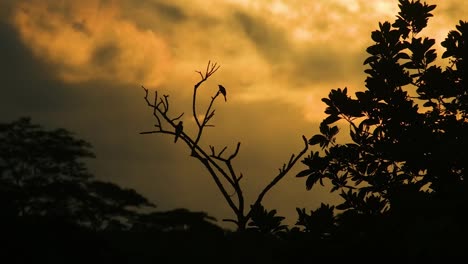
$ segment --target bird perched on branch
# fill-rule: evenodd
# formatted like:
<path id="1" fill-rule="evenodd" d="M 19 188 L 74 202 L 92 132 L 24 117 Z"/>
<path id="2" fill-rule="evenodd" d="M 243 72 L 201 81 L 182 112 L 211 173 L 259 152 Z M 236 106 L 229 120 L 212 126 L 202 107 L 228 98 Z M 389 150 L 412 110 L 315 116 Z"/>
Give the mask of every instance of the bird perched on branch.
<path id="1" fill-rule="evenodd" d="M 222 85 L 218 85 L 219 87 L 219 91 L 224 97 L 225 101 L 227 101 L 226 94 L 226 90 Z"/>
<path id="2" fill-rule="evenodd" d="M 176 125 L 175 132 L 175 138 L 174 143 L 176 143 L 183 130 L 183 123 L 182 121 L 178 121 L 180 122 Z"/>

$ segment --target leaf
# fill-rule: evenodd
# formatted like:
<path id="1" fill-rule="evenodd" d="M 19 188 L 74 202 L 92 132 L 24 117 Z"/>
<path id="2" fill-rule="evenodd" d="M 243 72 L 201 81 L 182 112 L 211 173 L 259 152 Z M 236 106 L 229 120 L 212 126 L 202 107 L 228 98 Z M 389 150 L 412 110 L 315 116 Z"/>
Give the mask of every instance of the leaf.
<path id="1" fill-rule="evenodd" d="M 363 65 L 364 65 L 374 62 L 378 61 L 378 57 L 374 56 L 372 56 L 368 57 L 364 62 Z"/>
<path id="2" fill-rule="evenodd" d="M 399 59 L 410 59 L 410 57 L 407 53 L 401 52 L 397 54 L 396 58 Z"/>
<path id="3" fill-rule="evenodd" d="M 333 123 L 341 119 L 341 117 L 337 115 L 332 115 L 328 116 L 325 120 L 323 120 L 324 123 L 328 125 Z"/>
<path id="4" fill-rule="evenodd" d="M 381 53 L 381 49 L 380 45 L 371 45 L 373 46 L 369 46 L 366 50 L 366 52 L 372 55 L 377 55 Z"/>
<path id="5" fill-rule="evenodd" d="M 316 134 L 318 135 L 314 135 L 308 142 L 309 145 L 313 145 L 320 144 L 327 141 L 326 137 L 320 134 Z"/>
<path id="6" fill-rule="evenodd" d="M 341 210 L 345 210 L 351 208 L 351 207 L 348 203 L 344 202 L 346 203 L 343 203 L 339 205 L 336 206 L 336 209 Z"/>
<path id="7" fill-rule="evenodd" d="M 390 24 L 389 22 L 385 22 L 382 24 L 378 23 L 380 24 L 380 28 L 382 32 L 389 32 L 390 30 L 391 25 Z"/>
<path id="8" fill-rule="evenodd" d="M 330 99 L 326 98 L 323 98 L 320 100 L 330 106 L 332 104 Z"/>
<path id="9" fill-rule="evenodd" d="M 427 5 L 426 12 L 429 12 L 435 9 L 436 7 L 436 5 L 429 5 L 428 7 Z"/>
<path id="10" fill-rule="evenodd" d="M 426 102 L 422 105 L 425 107 L 435 107 L 438 105 L 434 102 L 430 101 Z"/>
<path id="11" fill-rule="evenodd" d="M 318 173 L 314 173 L 312 174 L 307 178 L 306 183 L 306 188 L 307 190 L 311 190 L 311 189 L 319 179 L 319 177 Z"/>
<path id="12" fill-rule="evenodd" d="M 376 30 L 375 32 L 374 30 L 371 34 L 371 37 L 373 41 L 378 42 L 382 42 L 384 40 L 381 32 Z"/>
<path id="13" fill-rule="evenodd" d="M 329 136 L 331 137 L 336 135 L 339 131 L 339 130 L 338 126 L 334 126 L 330 129 L 330 133 Z"/>
<path id="14" fill-rule="evenodd" d="M 300 172 L 295 176 L 298 177 L 298 178 L 307 176 L 314 172 L 315 171 L 313 171 L 309 169 L 305 170 L 304 170 Z"/>
<path id="15" fill-rule="evenodd" d="M 434 49 L 429 50 L 425 55 L 426 59 L 426 64 L 430 64 L 430 63 L 434 62 L 437 57 L 437 54 L 436 54 Z"/>
<path id="16" fill-rule="evenodd" d="M 328 135 L 330 130 L 329 126 L 322 121 L 320 125 L 320 132 L 325 135 Z"/>

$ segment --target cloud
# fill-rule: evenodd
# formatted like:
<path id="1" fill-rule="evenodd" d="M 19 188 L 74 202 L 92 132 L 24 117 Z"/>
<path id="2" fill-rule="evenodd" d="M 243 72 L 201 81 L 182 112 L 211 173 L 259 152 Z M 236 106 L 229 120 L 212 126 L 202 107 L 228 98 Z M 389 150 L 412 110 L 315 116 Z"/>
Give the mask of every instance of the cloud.
<path id="1" fill-rule="evenodd" d="M 33 52 L 37 56 L 51 64 L 57 65 L 57 75 L 65 81 L 74 82 L 79 82 L 96 79 L 138 83 L 144 82 L 157 84 L 163 82 L 165 73 L 170 69 L 171 57 L 170 51 L 164 38 L 151 31 L 138 28 L 133 21 L 122 19 L 120 7 L 116 1 L 109 1 L 89 0 L 76 2 L 72 1 L 61 2 L 32 0 L 19 2 L 14 11 L 13 22 L 20 34 L 22 40 Z"/>
<path id="2" fill-rule="evenodd" d="M 0 83 L 2 91 L 0 106 L 0 117 L 4 118 L 17 118 L 20 116 L 59 111 L 75 106 L 76 100 L 67 100 L 73 98 L 68 96 L 70 92 L 62 88 L 61 82 L 57 81 L 54 77 L 50 67 L 46 64 L 39 60 L 35 59 L 33 54 L 27 46 L 23 44 L 17 31 L 9 24 L 0 21 L 0 53 L 2 58 L 0 61 Z"/>
<path id="3" fill-rule="evenodd" d="M 257 48 L 257 51 L 262 54 L 272 63 L 276 63 L 285 60 L 288 55 L 290 46 L 287 40 L 286 34 L 277 27 L 270 25 L 260 18 L 257 18 L 245 12 L 238 11 L 234 13 L 235 20 L 239 22 L 242 30 L 249 39 L 254 43 Z"/>
<path id="4" fill-rule="evenodd" d="M 151 2 L 144 2 L 155 7 L 152 9 L 156 11 L 158 15 L 164 16 L 165 20 L 167 20 L 171 22 L 176 22 L 183 21 L 187 19 L 187 15 L 185 13 L 182 8 L 176 6 L 169 3 L 165 3 L 161 1 L 155 1 Z"/>

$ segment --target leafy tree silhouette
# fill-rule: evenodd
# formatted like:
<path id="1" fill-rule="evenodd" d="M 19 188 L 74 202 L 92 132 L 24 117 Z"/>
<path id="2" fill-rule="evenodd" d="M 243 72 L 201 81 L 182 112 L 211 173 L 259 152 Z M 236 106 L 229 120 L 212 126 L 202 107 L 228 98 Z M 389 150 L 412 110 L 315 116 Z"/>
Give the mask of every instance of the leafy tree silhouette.
<path id="1" fill-rule="evenodd" d="M 169 112 L 170 103 L 167 95 L 160 96 L 155 90 L 154 99 L 150 101 L 148 89 L 142 86 L 145 92 L 145 100 L 148 106 L 153 109 L 153 115 L 157 123 L 155 124 L 156 130 L 143 132 L 139 134 L 150 134 L 157 133 L 173 135 L 175 140 L 180 139 L 185 142 L 188 147 L 191 151 L 191 156 L 199 160 L 207 170 L 211 176 L 219 190 L 236 217 L 236 219 L 223 219 L 223 221 L 233 222 L 237 225 L 237 230 L 241 231 L 245 230 L 250 219 L 257 219 L 263 214 L 263 210 L 255 210 L 261 207 L 261 203 L 264 197 L 270 189 L 276 185 L 285 176 L 308 149 L 307 139 L 303 136 L 304 144 L 304 148 L 297 155 L 292 154 L 288 162 L 281 167 L 278 174 L 273 179 L 258 195 L 256 199 L 251 205 L 250 210 L 246 211 L 244 195 L 240 182 L 244 174 L 236 172 L 232 162 L 238 154 L 241 143 L 237 143 L 236 149 L 229 155 L 224 154 L 228 146 L 217 152 L 214 146 L 209 145 L 209 149 L 203 148 L 199 143 L 205 128 L 210 127 L 214 127 L 210 123 L 215 114 L 214 104 L 220 95 L 227 101 L 226 96 L 227 92 L 225 86 L 219 85 L 202 117 L 198 114 L 197 105 L 197 97 L 200 86 L 220 68 L 219 64 L 208 61 L 205 73 L 197 71 L 201 78 L 199 82 L 194 85 L 192 107 L 192 114 L 198 130 L 196 134 L 192 136 L 183 130 L 183 124 L 181 120 L 183 113 L 173 117 Z M 235 194 L 230 194 L 226 186 L 233 190 Z M 237 201 L 232 198 L 237 196 Z M 270 229 L 271 225 L 264 228 Z M 255 226 L 260 223 L 257 222 L 253 225 Z M 268 225 L 272 223 L 268 222 L 264 223 Z M 265 227 L 258 227 L 262 229 Z"/>
<path id="2" fill-rule="evenodd" d="M 437 57 L 434 39 L 420 36 L 436 6 L 417 1 L 399 0 L 400 10 L 394 23 L 379 23 L 379 29 L 372 32 L 371 37 L 375 43 L 366 49 L 370 55 L 363 63 L 368 66 L 365 90 L 356 92 L 354 98 L 348 95 L 347 88 L 333 89 L 323 101 L 327 106 L 325 112 L 328 116 L 320 123 L 320 134 L 314 135 L 309 141 L 309 145 L 319 145 L 321 150 L 313 152 L 301 162 L 308 167 L 296 175 L 306 178 L 306 186 L 309 190 L 318 182 L 323 186 L 325 180 L 331 183 L 331 192 L 339 191 L 344 201 L 335 207 L 342 212 L 336 218 L 332 213 L 332 223 L 336 228 L 325 228 L 322 234 L 332 232 L 337 236 L 352 237 L 362 245 L 368 245 L 377 252 L 394 249 L 397 254 L 461 254 L 467 247 L 457 242 L 459 236 L 466 236 L 466 217 L 464 213 L 468 199 L 466 175 L 468 162 L 468 126 L 467 111 L 468 94 L 466 84 L 468 52 L 468 23 L 461 21 L 441 44 L 445 49 L 441 58 L 449 60 L 445 67 L 435 65 Z M 336 143 L 336 137 L 339 132 L 338 121 L 348 124 L 350 141 L 342 144 Z M 306 225 L 307 219 L 315 217 L 299 209 L 300 224 Z M 319 226 L 330 226 L 330 216 L 327 210 L 327 216 Z M 375 243 L 376 239 L 383 243 Z"/>
<path id="3" fill-rule="evenodd" d="M 0 124 L 0 189 L 1 201 L 4 215 L 13 218 L 28 218 L 40 217 L 67 222 L 95 229 L 117 228 L 128 228 L 138 215 L 137 208 L 147 207 L 151 208 L 155 206 L 133 189 L 124 189 L 112 183 L 93 179 L 93 175 L 88 171 L 82 159 L 95 157 L 88 142 L 74 138 L 72 133 L 64 129 L 46 131 L 41 126 L 31 123 L 30 118 L 22 118 L 14 122 Z"/>

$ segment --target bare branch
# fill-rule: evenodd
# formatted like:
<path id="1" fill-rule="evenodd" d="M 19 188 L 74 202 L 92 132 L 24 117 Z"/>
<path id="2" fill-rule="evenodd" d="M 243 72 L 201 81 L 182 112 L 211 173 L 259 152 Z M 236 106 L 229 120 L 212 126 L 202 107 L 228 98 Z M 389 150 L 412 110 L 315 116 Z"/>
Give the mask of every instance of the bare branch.
<path id="1" fill-rule="evenodd" d="M 166 107 L 165 113 L 167 113 L 169 110 L 169 103 L 168 99 L 169 95 L 163 95 Z"/>
<path id="2" fill-rule="evenodd" d="M 194 91 L 193 98 L 192 107 L 194 118 L 199 128 L 200 127 L 201 127 L 200 121 L 198 119 L 196 112 L 196 98 L 198 87 L 220 68 L 220 65 L 217 65 L 217 63 L 211 64 L 210 60 L 207 65 L 205 76 L 201 71 L 195 71 L 201 76 L 201 80 L 197 83 L 194 86 Z"/>
<path id="3" fill-rule="evenodd" d="M 207 169 L 215 182 L 218 188 L 221 192 L 231 208 L 236 214 L 237 216 L 240 212 L 239 209 L 234 203 L 231 198 L 231 197 L 227 192 L 224 186 L 220 180 L 216 173 L 210 165 L 210 160 L 202 158 L 201 156 L 197 155 L 196 157 L 198 158 Z M 221 173 L 228 181 L 232 186 L 233 184 L 232 182 L 229 178 L 225 173 Z M 217 169 L 222 169 L 216 164 L 212 164 L 218 166 Z"/>
<path id="4" fill-rule="evenodd" d="M 158 102 L 158 107 L 157 107 L 159 110 L 159 105 L 162 104 L 163 106 L 162 114 L 167 114 L 168 110 L 168 105 L 166 105 L 166 102 L 162 99 L 164 98 L 159 98 L 160 100 L 159 104 Z"/>
<path id="5" fill-rule="evenodd" d="M 210 156 L 215 156 L 215 151 L 214 146 L 210 145 L 209 144 L 210 151 L 211 149 L 212 155 Z"/>
<path id="6" fill-rule="evenodd" d="M 215 110 L 210 111 L 212 107 L 214 102 L 219 94 L 219 92 L 213 97 L 212 98 L 201 123 L 196 115 L 196 105 L 195 107 L 196 101 L 196 94 L 197 90 L 195 87 L 194 91 L 193 102 L 193 111 L 195 119 L 199 129 L 197 136 L 195 140 L 195 145 L 197 145 L 200 139 L 204 128 L 207 124 L 210 119 L 214 116 Z"/>
<path id="7" fill-rule="evenodd" d="M 290 159 L 288 163 L 289 164 L 291 164 L 295 156 L 295 154 L 292 154 Z"/>
<path id="8" fill-rule="evenodd" d="M 155 114 L 154 115 L 157 120 L 157 124 L 153 125 L 156 127 L 160 128 L 162 131 L 162 126 L 160 118 Z"/>
<path id="9" fill-rule="evenodd" d="M 214 147 L 210 145 L 210 148 L 212 152 L 211 158 L 212 157 L 218 160 L 220 160 L 226 162 L 230 161 L 236 157 L 239 151 L 241 143 L 239 142 L 238 142 L 235 150 L 234 153 L 230 155 L 227 159 L 222 157 L 222 155 L 227 148 L 227 146 L 226 146 L 217 154 L 216 155 Z"/>
<path id="10" fill-rule="evenodd" d="M 262 190 L 254 204 L 256 205 L 261 203 L 263 199 L 267 192 L 281 180 L 289 171 L 300 158 L 305 154 L 308 149 L 308 142 L 307 138 L 303 135 L 302 138 L 304 142 L 304 147 L 300 153 L 293 159 L 292 158 L 286 167 L 285 165 L 283 170 L 280 169 L 280 173 Z M 251 217 L 251 213 L 252 211 L 250 210 L 247 216 L 247 219 Z"/>
<path id="11" fill-rule="evenodd" d="M 205 76 L 208 76 L 209 69 L 210 63 L 211 62 L 209 59 L 207 66 Z"/>
<path id="12" fill-rule="evenodd" d="M 239 222 L 233 219 L 222 219 L 223 222 L 231 222 L 236 224 L 237 226 L 238 223 Z"/>
<path id="13" fill-rule="evenodd" d="M 238 182 L 243 178 L 243 174 L 241 172 L 240 176 L 235 180 Z"/>
<path id="14" fill-rule="evenodd" d="M 230 160 L 234 159 L 237 155 L 239 151 L 241 143 L 239 142 L 238 141 L 235 152 L 227 159 Z"/>
<path id="15" fill-rule="evenodd" d="M 230 174 L 233 181 L 233 187 L 235 191 L 235 195 L 236 193 L 238 197 L 239 207 L 239 211 L 241 214 L 243 218 L 244 216 L 244 199 L 242 190 L 239 183 L 240 179 L 243 177 L 242 174 L 238 177 L 237 177 L 231 162 L 231 159 L 229 159 L 225 161 L 226 165 L 228 168 Z M 237 151 L 239 147 L 239 143 L 237 149 Z"/>
<path id="16" fill-rule="evenodd" d="M 179 120 L 184 114 L 185 113 L 181 113 L 180 115 L 174 118 L 170 119 L 171 123 L 172 122 Z"/>
<path id="17" fill-rule="evenodd" d="M 175 135 L 175 133 L 170 131 L 154 130 L 156 131 L 148 131 L 138 133 L 140 134 L 153 134 L 157 133 L 166 134 Z"/>
<path id="18" fill-rule="evenodd" d="M 227 147 L 226 145 L 218 155 L 220 158 L 222 154 L 227 148 Z"/>
<path id="19" fill-rule="evenodd" d="M 141 132 L 138 134 L 151 134 L 161 132 L 159 130 L 157 131 L 151 131 Z"/>
<path id="20" fill-rule="evenodd" d="M 207 124 L 210 119 L 214 116 L 215 112 L 215 110 L 212 111 L 212 112 L 207 115 L 204 119 L 203 124 L 204 126 L 208 126 Z"/>
<path id="21" fill-rule="evenodd" d="M 194 88 L 196 89 L 205 81 L 219 69 L 220 67 L 221 66 L 216 63 L 214 63 L 212 64 L 209 60 L 206 70 L 205 75 L 199 71 L 195 71 L 201 76 L 201 80 L 196 84 L 195 84 Z"/>

